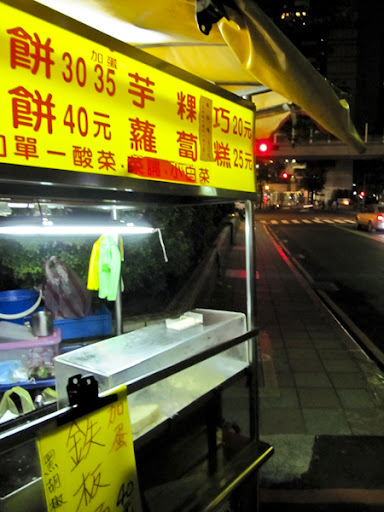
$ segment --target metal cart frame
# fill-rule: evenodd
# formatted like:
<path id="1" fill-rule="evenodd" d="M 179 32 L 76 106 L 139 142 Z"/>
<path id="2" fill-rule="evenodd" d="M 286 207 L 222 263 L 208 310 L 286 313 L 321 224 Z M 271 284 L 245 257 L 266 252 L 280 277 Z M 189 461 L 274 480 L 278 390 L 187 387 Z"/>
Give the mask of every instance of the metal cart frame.
<path id="1" fill-rule="evenodd" d="M 208 455 L 203 464 L 208 476 L 193 500 L 179 510 L 215 510 L 240 489 L 244 489 L 244 483 L 257 474 L 257 470 L 272 453 L 274 448 L 259 441 L 258 422 L 258 376 L 257 353 L 255 245 L 254 206 L 254 193 L 202 186 L 192 186 L 175 183 L 69 171 L 14 165 L 3 160 L 0 164 L 0 194 L 2 198 L 37 203 L 51 202 L 72 205 L 89 206 L 103 204 L 114 206 L 120 205 L 147 206 L 192 205 L 245 202 L 245 245 L 246 263 L 247 333 L 175 365 L 166 371 L 161 371 L 128 386 L 128 393 L 138 390 L 240 343 L 248 339 L 250 363 L 246 371 L 249 385 L 250 438 L 242 447 L 235 450 L 229 465 L 219 460 L 216 441 L 217 420 L 220 415 L 219 390 L 214 390 L 192 403 L 177 419 L 139 439 L 135 445 L 139 478 L 141 470 L 146 475 L 141 479 L 150 483 L 152 476 L 147 463 L 151 463 L 151 451 L 148 446 L 153 447 L 152 439 L 164 435 L 166 439 L 179 438 L 185 427 L 185 419 L 196 418 L 205 425 Z M 49 414 L 36 418 L 26 424 L 20 421 L 10 429 L 0 428 L 0 451 L 6 451 L 15 446 L 22 446 L 35 437 L 42 425 L 54 422 L 62 424 L 75 414 L 71 407 L 57 411 L 50 409 Z M 154 67 L 164 68 L 164 63 L 142 52 L 56 13 L 53 22 L 83 36 Z M 173 76 L 179 77 L 215 94 L 253 110 L 252 103 L 214 86 L 177 68 L 166 64 L 166 72 Z M 52 11 L 38 4 L 16 1 L 16 7 L 52 23 Z M 23 490 L 23 500 L 35 498 L 41 498 L 41 490 L 33 485 Z M 251 485 L 254 503 L 257 499 L 257 478 Z M 8 510 L 17 510 L 18 496 Z M 96 410 L 100 405 L 96 400 L 92 406 Z M 15 6 L 15 0 L 3 3 Z"/>

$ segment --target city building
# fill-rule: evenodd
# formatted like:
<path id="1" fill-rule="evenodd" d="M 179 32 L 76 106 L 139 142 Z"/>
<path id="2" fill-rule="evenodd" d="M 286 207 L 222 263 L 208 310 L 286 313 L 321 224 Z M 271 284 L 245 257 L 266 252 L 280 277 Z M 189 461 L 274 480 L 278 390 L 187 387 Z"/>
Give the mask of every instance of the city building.
<path id="1" fill-rule="evenodd" d="M 377 10 L 377 3 L 372 1 L 348 0 L 337 2 L 310 0 L 277 1 L 270 5 L 264 0 L 260 5 L 282 31 L 312 64 L 332 85 L 339 98 L 347 101 L 350 107 L 352 119 L 359 133 L 365 141 L 376 140 L 383 142 L 384 138 L 383 110 L 384 106 L 384 66 L 383 57 L 384 31 L 380 16 L 374 14 Z M 330 204 L 340 194 L 345 195 L 345 190 L 353 197 L 365 191 L 366 197 L 379 198 L 383 195 L 384 185 L 384 170 L 383 159 L 351 159 L 342 158 L 324 162 L 312 163 L 310 167 L 321 167 L 326 173 L 326 181 L 321 198 Z M 321 128 L 299 115 L 295 119 L 291 118 L 282 128 L 277 138 L 289 138 L 296 147 L 298 160 L 300 160 L 300 144 L 314 137 L 328 137 L 331 144 L 333 138 L 322 132 Z"/>

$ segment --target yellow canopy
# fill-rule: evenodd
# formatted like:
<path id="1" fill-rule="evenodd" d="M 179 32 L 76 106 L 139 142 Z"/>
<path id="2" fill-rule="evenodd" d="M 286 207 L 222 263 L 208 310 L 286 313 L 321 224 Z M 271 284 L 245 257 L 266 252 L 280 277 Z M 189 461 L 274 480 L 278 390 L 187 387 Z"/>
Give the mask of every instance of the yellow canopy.
<path id="1" fill-rule="evenodd" d="M 213 26 L 208 36 L 199 30 L 195 17 L 196 2 L 192 0 L 144 0 L 138 3 L 127 0 L 39 0 L 40 2 L 123 41 L 140 48 L 145 51 L 237 94 L 251 96 L 259 113 L 256 117 L 255 134 L 258 139 L 269 137 L 289 115 L 289 104 L 294 104 L 330 133 L 359 152 L 363 152 L 365 147 L 350 119 L 349 106 L 345 100 L 339 100 L 334 91 L 325 78 L 317 72 L 309 62 L 294 46 L 252 0 L 232 0 L 233 8 L 225 7 L 226 16 Z"/>

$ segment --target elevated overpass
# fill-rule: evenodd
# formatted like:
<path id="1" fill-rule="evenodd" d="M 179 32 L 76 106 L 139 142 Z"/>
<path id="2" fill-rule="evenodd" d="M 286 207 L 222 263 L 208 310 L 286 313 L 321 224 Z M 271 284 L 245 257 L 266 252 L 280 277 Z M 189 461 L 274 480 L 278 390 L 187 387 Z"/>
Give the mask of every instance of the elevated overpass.
<path id="1" fill-rule="evenodd" d="M 271 159 L 287 159 L 307 160 L 337 160 L 341 159 L 356 160 L 377 160 L 384 159 L 384 137 L 382 138 L 376 138 L 368 139 L 365 143 L 367 148 L 365 152 L 360 154 L 355 151 L 349 146 L 337 140 L 332 139 L 328 140 L 311 141 L 301 141 L 291 144 L 288 139 L 280 140 L 276 137 L 275 142 L 276 148 L 271 150 L 268 156 Z"/>

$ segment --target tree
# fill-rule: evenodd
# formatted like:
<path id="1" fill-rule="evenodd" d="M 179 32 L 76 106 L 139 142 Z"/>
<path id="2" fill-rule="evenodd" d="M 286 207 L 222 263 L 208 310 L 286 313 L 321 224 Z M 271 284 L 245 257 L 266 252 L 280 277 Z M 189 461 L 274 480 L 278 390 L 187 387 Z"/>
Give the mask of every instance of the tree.
<path id="1" fill-rule="evenodd" d="M 124 295 L 134 301 L 141 297 L 150 296 L 153 300 L 154 307 L 160 308 L 171 298 L 205 254 L 219 230 L 221 221 L 234 205 L 205 205 L 196 207 L 188 206 L 182 207 L 154 208 L 141 212 L 152 225 L 160 228 L 169 262 L 165 262 L 161 246 L 157 234 L 123 237 L 124 247 L 124 262 L 122 266 L 122 274 L 124 285 Z M 45 261 L 51 256 L 55 256 L 70 266 L 79 275 L 83 282 L 87 282 L 89 262 L 93 244 L 98 237 L 68 238 L 47 237 L 40 238 L 28 236 L 20 237 L 3 236 L 0 245 L 0 283 L 3 289 L 24 289 L 42 285 L 45 277 Z M 135 220 L 128 215 L 124 220 Z"/>
<path id="2" fill-rule="evenodd" d="M 324 188 L 326 180 L 326 170 L 321 167 L 317 167 L 318 163 L 311 164 L 309 163 L 306 169 L 298 169 L 297 172 L 302 178 L 301 183 L 303 189 L 308 190 L 309 196 L 309 202 L 312 203 L 314 194 L 318 193 Z"/>
<path id="3" fill-rule="evenodd" d="M 354 181 L 357 186 L 358 192 L 364 190 L 368 197 L 376 198 L 381 201 L 384 196 L 384 162 L 380 160 L 371 160 L 367 161 L 364 160 L 355 162 L 354 171 Z"/>

